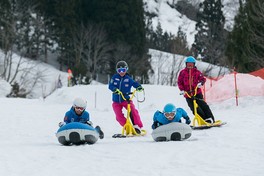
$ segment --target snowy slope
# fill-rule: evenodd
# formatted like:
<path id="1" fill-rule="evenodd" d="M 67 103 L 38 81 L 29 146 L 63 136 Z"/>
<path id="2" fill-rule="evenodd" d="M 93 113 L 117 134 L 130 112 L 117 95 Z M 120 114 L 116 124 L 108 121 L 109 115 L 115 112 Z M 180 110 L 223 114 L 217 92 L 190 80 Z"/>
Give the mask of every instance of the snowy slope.
<path id="1" fill-rule="evenodd" d="M 166 103 L 170 102 L 175 103 L 177 107 L 182 107 L 192 116 L 183 97 L 179 95 L 178 87 L 145 85 L 146 101 L 141 104 L 136 103 L 142 118 L 145 128 L 148 132 L 148 136 L 122 139 L 111 138 L 112 134 L 121 132 L 121 128 L 115 119 L 111 106 L 111 94 L 106 85 L 91 85 L 87 86 L 64 87 L 58 90 L 44 101 L 39 99 L 0 98 L 1 109 L 0 114 L 0 137 L 1 141 L 0 150 L 0 175 L 5 176 L 71 176 L 75 175 L 84 176 L 90 175 L 97 176 L 113 175 L 118 176 L 124 175 L 129 176 L 139 175 L 144 176 L 172 176 L 176 175 L 187 176 L 199 176 L 203 175 L 210 176 L 246 176 L 251 175 L 262 176 L 264 172 L 262 165 L 264 161 L 264 142 L 262 134 L 264 122 L 263 111 L 264 96 L 239 98 L 240 104 L 236 108 L 234 98 L 219 103 L 209 104 L 217 118 L 229 123 L 225 126 L 208 130 L 193 131 L 192 136 L 186 141 L 156 143 L 152 140 L 151 133 L 152 116 L 157 109 L 161 110 Z M 88 101 L 87 109 L 90 113 L 93 124 L 101 126 L 105 133 L 105 138 L 92 145 L 86 145 L 65 147 L 59 144 L 55 135 L 58 128 L 57 123 L 62 120 L 66 111 L 70 108 L 73 98 L 78 96 L 85 97 Z"/>

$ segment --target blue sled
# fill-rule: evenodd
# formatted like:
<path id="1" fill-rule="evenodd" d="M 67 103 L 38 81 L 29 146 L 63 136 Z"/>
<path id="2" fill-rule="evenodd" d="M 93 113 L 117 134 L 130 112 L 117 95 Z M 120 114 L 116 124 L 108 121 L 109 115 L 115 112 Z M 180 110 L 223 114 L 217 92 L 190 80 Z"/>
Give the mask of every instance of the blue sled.
<path id="1" fill-rule="evenodd" d="M 71 122 L 59 128 L 56 134 L 56 138 L 57 137 L 60 144 L 65 145 L 69 145 L 73 144 L 77 145 L 84 144 L 92 144 L 96 143 L 99 137 L 99 133 L 91 126 L 90 125 L 78 122 Z"/>

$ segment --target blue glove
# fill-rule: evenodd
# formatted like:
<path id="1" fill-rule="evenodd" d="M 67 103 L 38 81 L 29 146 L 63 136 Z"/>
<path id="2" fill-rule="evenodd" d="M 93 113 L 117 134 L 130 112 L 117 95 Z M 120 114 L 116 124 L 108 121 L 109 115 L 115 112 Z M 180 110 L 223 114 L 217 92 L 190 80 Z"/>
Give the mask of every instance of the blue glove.
<path id="1" fill-rule="evenodd" d="M 136 90 L 140 92 L 144 90 L 145 89 L 141 86 L 137 87 Z"/>

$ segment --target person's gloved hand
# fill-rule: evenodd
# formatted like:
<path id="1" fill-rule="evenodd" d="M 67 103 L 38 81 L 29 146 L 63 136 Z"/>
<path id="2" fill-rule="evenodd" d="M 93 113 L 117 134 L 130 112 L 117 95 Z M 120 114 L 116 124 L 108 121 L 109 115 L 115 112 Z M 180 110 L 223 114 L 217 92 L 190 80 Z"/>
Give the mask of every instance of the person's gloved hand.
<path id="1" fill-rule="evenodd" d="M 61 127 L 65 125 L 67 123 L 63 122 L 59 122 L 58 126 Z"/>
<path id="2" fill-rule="evenodd" d="M 160 122 L 156 121 L 152 124 L 152 128 L 153 130 L 157 128 L 162 125 Z"/>
<path id="3" fill-rule="evenodd" d="M 189 117 L 187 118 L 185 123 L 189 125 L 191 122 L 190 118 Z"/>
<path id="4" fill-rule="evenodd" d="M 141 86 L 140 86 L 137 88 L 135 89 L 140 92 L 144 90 L 145 89 Z"/>
<path id="5" fill-rule="evenodd" d="M 197 85 L 198 88 L 201 88 L 203 85 L 202 81 L 201 83 L 200 81 Z"/>
<path id="6" fill-rule="evenodd" d="M 91 126 L 94 124 L 90 121 L 86 121 L 87 124 Z"/>
<path id="7" fill-rule="evenodd" d="M 180 93 L 180 95 L 184 95 L 185 93 L 185 91 L 181 90 Z"/>
<path id="8" fill-rule="evenodd" d="M 123 93 L 118 89 L 115 89 L 113 92 L 114 93 L 119 94 Z"/>

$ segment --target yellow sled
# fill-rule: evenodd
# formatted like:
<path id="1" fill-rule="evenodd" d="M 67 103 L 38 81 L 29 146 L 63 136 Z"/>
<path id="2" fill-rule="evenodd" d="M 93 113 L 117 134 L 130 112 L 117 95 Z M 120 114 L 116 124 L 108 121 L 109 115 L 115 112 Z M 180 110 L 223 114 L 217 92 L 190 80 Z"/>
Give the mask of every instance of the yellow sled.
<path id="1" fill-rule="evenodd" d="M 196 101 L 195 97 L 197 93 L 197 88 L 198 88 L 196 85 L 195 91 L 193 96 L 192 96 L 187 92 L 184 93 L 190 98 L 194 97 L 193 98 L 194 112 L 194 118 L 193 118 L 191 127 L 194 129 L 205 129 L 213 127 L 219 127 L 227 123 L 225 122 L 220 121 L 222 120 L 218 120 L 213 123 L 207 123 L 197 112 L 198 105 Z"/>
<path id="2" fill-rule="evenodd" d="M 139 135 L 133 127 L 130 116 L 131 112 L 131 108 L 130 101 L 134 98 L 136 90 L 135 90 L 129 94 L 131 94 L 131 97 L 127 100 L 124 96 L 122 92 L 119 92 L 119 93 L 123 99 L 127 101 L 128 102 L 127 107 L 127 111 L 126 122 L 122 129 L 122 134 L 114 134 L 113 137 L 114 138 L 131 137 L 134 136 L 143 136 L 147 134 L 146 130 L 141 130 L 141 132 Z"/>

